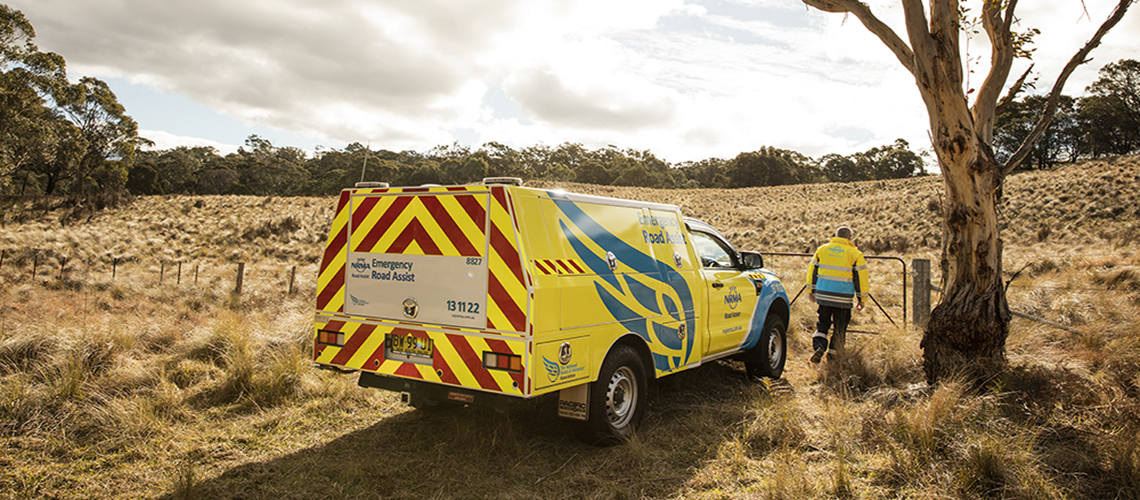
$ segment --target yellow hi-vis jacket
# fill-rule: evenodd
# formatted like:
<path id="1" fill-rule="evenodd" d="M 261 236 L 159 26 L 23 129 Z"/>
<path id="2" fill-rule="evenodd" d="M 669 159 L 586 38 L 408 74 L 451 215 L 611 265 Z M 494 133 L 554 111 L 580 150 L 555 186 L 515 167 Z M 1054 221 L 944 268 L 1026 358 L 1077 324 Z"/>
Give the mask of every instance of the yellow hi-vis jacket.
<path id="1" fill-rule="evenodd" d="M 818 248 L 808 269 L 806 281 L 812 293 L 816 293 L 816 301 L 821 305 L 852 309 L 856 296 L 861 303 L 865 296 L 869 295 L 869 280 L 866 263 L 863 254 L 847 239 L 833 236 L 829 243 Z"/>

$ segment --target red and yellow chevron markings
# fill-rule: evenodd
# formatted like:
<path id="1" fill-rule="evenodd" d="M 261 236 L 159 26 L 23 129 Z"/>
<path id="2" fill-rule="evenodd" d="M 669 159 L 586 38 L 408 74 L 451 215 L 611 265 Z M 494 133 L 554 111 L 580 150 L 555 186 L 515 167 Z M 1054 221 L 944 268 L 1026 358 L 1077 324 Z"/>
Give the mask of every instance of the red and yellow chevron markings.
<path id="1" fill-rule="evenodd" d="M 491 187 L 492 201 L 490 208 L 489 236 L 491 252 L 489 257 L 488 290 L 489 299 L 488 304 L 487 329 L 526 333 L 528 328 L 527 313 L 528 291 L 517 239 L 517 225 L 511 200 L 502 186 Z"/>
<path id="2" fill-rule="evenodd" d="M 351 197 L 349 191 L 342 191 L 338 203 L 330 231 L 330 237 L 324 253 L 318 275 L 318 292 L 316 308 L 319 311 L 328 311 L 343 312 L 344 304 L 344 270 L 347 258 L 345 250 L 348 240 L 349 202 Z"/>
<path id="3" fill-rule="evenodd" d="M 485 249 L 485 212 L 486 197 L 469 194 L 432 193 L 426 188 L 404 189 L 403 194 L 422 194 L 418 196 L 373 196 L 355 197 L 352 212 L 351 236 L 353 252 L 449 256 L 482 257 Z"/>
<path id="4" fill-rule="evenodd" d="M 546 275 L 565 275 L 588 274 L 574 259 L 546 259 L 544 260 L 533 260 L 535 268 Z"/>
<path id="5" fill-rule="evenodd" d="M 488 369 L 483 367 L 483 352 L 525 356 L 526 341 L 513 341 L 464 335 L 457 333 L 427 330 L 387 324 L 377 325 L 333 320 L 318 329 L 343 331 L 347 336 L 344 347 L 315 344 L 314 359 L 319 363 L 438 383 L 517 395 L 523 394 L 525 379 L 524 373 Z M 430 365 L 385 359 L 385 337 L 390 334 L 432 339 L 434 346 L 433 358 Z"/>
<path id="6" fill-rule="evenodd" d="M 518 234 L 512 201 L 502 186 L 454 186 L 443 188 L 402 188 L 342 191 L 330 233 L 330 239 L 319 271 L 317 311 L 344 312 L 344 269 L 349 251 L 357 252 L 476 257 L 486 257 L 488 261 L 488 300 L 486 329 L 526 334 L 529 324 L 527 320 L 528 298 L 527 278 L 519 250 Z"/>

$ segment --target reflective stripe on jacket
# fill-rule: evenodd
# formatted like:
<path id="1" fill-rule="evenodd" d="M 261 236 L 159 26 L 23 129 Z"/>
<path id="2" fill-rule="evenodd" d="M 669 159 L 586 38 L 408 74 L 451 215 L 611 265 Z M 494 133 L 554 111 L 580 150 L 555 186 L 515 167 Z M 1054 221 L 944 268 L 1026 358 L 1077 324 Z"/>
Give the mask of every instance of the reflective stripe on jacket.
<path id="1" fill-rule="evenodd" d="M 832 237 L 829 243 L 818 248 L 808 269 L 806 280 L 812 293 L 816 293 L 816 299 L 819 304 L 850 309 L 854 304 L 854 300 L 857 296 L 860 302 L 869 294 L 869 280 L 866 263 L 863 254 L 846 238 Z"/>

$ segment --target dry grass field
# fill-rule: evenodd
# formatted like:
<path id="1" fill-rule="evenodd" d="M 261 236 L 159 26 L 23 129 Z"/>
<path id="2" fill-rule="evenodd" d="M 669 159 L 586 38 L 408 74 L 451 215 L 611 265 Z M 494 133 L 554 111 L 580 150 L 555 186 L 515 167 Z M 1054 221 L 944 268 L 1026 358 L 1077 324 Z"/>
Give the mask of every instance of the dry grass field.
<path id="1" fill-rule="evenodd" d="M 315 370 L 308 363 L 315 275 L 334 203 L 332 198 L 172 197 L 139 198 L 124 207 L 91 214 L 35 203 L 4 205 L 0 231 L 0 498 L 788 498 L 1140 498 L 1140 160 L 1134 157 L 1064 166 L 1056 171 L 1019 174 L 1007 180 L 1002 211 L 1010 308 L 1068 327 L 1064 330 L 1016 317 L 1011 325 L 1008 373 L 979 392 L 952 382 L 929 388 L 922 382 L 920 332 L 903 322 L 903 266 L 896 260 L 872 261 L 872 287 L 879 305 L 856 315 L 846 360 L 815 367 L 806 361 L 815 312 L 802 297 L 793 307 L 789 364 L 780 382 L 746 381 L 742 365 L 721 361 L 650 384 L 649 411 L 637 438 L 607 449 L 581 445 L 549 397 L 515 404 L 503 414 L 471 407 L 440 415 L 404 407 L 393 394 L 356 387 L 354 376 Z M 940 179 L 929 179 L 730 190 L 661 190 L 546 184 L 541 187 L 678 204 L 687 215 L 710 221 L 742 249 L 794 253 L 811 252 L 842 222 L 856 228 L 855 242 L 869 254 L 915 259 L 939 260 Z M 803 285 L 804 257 L 767 256 L 793 293 Z M 238 262 L 246 265 L 242 295 L 232 294 Z"/>

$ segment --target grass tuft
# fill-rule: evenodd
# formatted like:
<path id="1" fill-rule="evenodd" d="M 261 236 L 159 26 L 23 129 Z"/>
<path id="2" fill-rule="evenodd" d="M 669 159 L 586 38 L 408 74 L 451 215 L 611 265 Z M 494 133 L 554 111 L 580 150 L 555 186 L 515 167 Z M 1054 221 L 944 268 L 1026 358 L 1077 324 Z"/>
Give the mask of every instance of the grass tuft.
<path id="1" fill-rule="evenodd" d="M 799 449 L 807 440 L 806 417 L 796 405 L 795 399 L 777 397 L 769 399 L 762 407 L 747 411 L 743 430 L 740 437 L 741 442 L 747 445 L 747 451 L 753 456 L 762 456 L 774 451 Z"/>
<path id="2" fill-rule="evenodd" d="M 10 338 L 0 343 L 0 376 L 12 373 L 31 371 L 49 359 L 58 348 L 59 344 L 55 337 L 45 335 L 25 334 Z"/>
<path id="3" fill-rule="evenodd" d="M 1133 431 L 1121 431 L 1112 442 L 1109 452 L 1109 468 L 1112 480 L 1115 485 L 1118 498 L 1134 499 L 1140 499 L 1140 433 Z"/>

